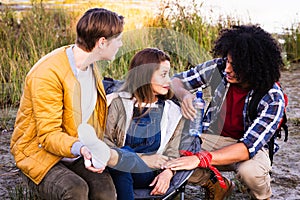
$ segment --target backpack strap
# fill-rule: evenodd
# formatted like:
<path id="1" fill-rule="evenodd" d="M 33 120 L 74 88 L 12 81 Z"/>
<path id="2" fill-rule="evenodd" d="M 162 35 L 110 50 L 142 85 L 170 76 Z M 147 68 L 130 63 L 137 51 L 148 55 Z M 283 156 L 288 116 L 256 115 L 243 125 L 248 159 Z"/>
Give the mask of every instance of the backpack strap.
<path id="1" fill-rule="evenodd" d="M 285 133 L 284 141 L 285 143 L 288 139 L 288 130 L 287 121 L 286 108 L 288 104 L 288 98 L 287 94 L 283 92 L 285 104 L 283 116 L 278 126 L 278 129 L 276 130 L 280 130 L 279 131 L 276 136 L 279 138 L 281 138 L 281 130 L 283 129 Z M 282 88 L 279 82 L 276 82 L 276 83 L 281 89 L 282 91 Z"/>
<path id="2" fill-rule="evenodd" d="M 265 91 L 255 91 L 254 93 L 253 91 L 252 97 L 249 103 L 247 113 L 248 111 L 249 119 L 253 122 L 257 116 L 258 112 L 257 114 L 257 107 L 259 103 L 263 97 L 264 95 L 265 97 L 266 93 Z"/>

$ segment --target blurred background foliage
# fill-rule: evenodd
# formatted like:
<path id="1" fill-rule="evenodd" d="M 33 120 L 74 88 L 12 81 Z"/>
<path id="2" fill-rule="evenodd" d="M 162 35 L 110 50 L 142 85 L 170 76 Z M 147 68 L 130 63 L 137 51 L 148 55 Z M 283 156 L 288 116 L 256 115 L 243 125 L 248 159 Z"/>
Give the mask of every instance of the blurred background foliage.
<path id="1" fill-rule="evenodd" d="M 95 7 L 105 7 L 125 16 L 125 30 L 123 36 L 123 46 L 119 51 L 114 62 L 101 62 L 103 76 L 108 76 L 117 79 L 122 79 L 126 73 L 129 62 L 133 55 L 139 50 L 146 47 L 157 47 L 169 53 L 172 59 L 173 73 L 186 69 L 210 58 L 210 51 L 219 31 L 223 28 L 248 23 L 229 16 L 221 17 L 217 23 L 213 23 L 201 15 L 202 4 L 194 0 L 192 4 L 186 5 L 181 3 L 181 0 L 162 0 L 155 13 L 153 12 L 154 6 L 149 9 L 144 9 L 143 4 L 137 4 L 137 2 L 118 3 L 101 1 L 96 3 L 92 1 L 85 1 L 78 6 L 70 6 L 72 1 L 65 1 L 63 5 L 60 0 L 55 6 L 51 6 L 45 1 L 31 1 L 26 9 L 21 8 L 16 8 L 2 4 L 0 16 L 0 42 L 1 46 L 0 53 L 0 101 L 1 109 L 12 107 L 17 107 L 22 93 L 22 87 L 26 74 L 35 63 L 42 57 L 54 49 L 64 45 L 73 44 L 75 40 L 75 28 L 77 20 L 88 8 Z M 289 27 L 285 27 L 283 34 L 273 34 L 282 47 L 286 70 L 292 70 L 295 63 L 300 62 L 300 29 L 299 23 Z"/>

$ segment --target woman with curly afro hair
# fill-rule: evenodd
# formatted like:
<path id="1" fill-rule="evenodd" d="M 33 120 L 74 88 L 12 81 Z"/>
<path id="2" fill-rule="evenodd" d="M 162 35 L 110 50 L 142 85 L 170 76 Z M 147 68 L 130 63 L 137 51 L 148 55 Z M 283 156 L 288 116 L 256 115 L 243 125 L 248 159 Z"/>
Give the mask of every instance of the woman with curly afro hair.
<path id="1" fill-rule="evenodd" d="M 253 199 L 267 199 L 271 197 L 270 177 L 271 163 L 268 153 L 267 144 L 275 133 L 284 112 L 284 95 L 278 83 L 280 76 L 280 70 L 283 66 L 281 51 L 275 39 L 268 33 L 258 26 L 254 25 L 243 25 L 221 30 L 212 50 L 213 56 L 217 58 L 198 65 L 191 69 L 175 75 L 172 80 L 172 86 L 175 94 L 181 102 L 183 116 L 192 121 L 196 112 L 191 102 L 196 96 L 192 93 L 197 89 L 210 87 L 212 96 L 203 120 L 202 151 L 193 156 L 185 156 L 170 161 L 164 166 L 173 170 L 188 169 L 196 169 L 189 181 L 200 185 L 206 189 L 207 199 L 223 199 L 229 195 L 233 187 L 233 183 L 225 177 L 219 177 L 207 169 L 211 164 L 218 167 L 225 166 L 230 166 L 237 172 L 237 176 L 248 188 Z"/>

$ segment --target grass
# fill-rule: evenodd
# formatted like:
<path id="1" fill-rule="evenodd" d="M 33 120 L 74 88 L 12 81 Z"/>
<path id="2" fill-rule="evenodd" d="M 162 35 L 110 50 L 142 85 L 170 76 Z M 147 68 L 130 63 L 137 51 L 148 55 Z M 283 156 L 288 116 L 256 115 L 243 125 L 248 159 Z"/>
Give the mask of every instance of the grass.
<path id="1" fill-rule="evenodd" d="M 0 118 L 0 132 L 7 132 L 12 130 L 13 128 L 14 123 L 16 114 L 16 108 L 12 107 L 7 105 L 7 106 L 1 109 L 0 110 L 1 113 Z"/>
<path id="2" fill-rule="evenodd" d="M 223 28 L 244 23 L 237 19 L 228 16 L 215 24 L 206 20 L 198 14 L 202 6 L 194 0 L 192 5 L 181 5 L 180 0 L 172 1 L 162 1 L 157 15 L 153 15 L 152 11 L 145 9 L 141 9 L 142 5 L 132 7 L 114 3 L 99 3 L 95 4 L 90 1 L 79 8 L 64 9 L 64 8 L 57 6 L 51 9 L 46 9 L 45 5 L 40 1 L 32 1 L 32 8 L 26 11 L 16 12 L 7 6 L 0 14 L 0 42 L 2 46 L 0 50 L 0 104 L 2 108 L 8 106 L 17 107 L 22 93 L 22 85 L 25 77 L 29 70 L 40 58 L 56 48 L 64 45 L 74 43 L 75 39 L 75 25 L 79 16 L 88 8 L 98 6 L 104 6 L 125 16 L 126 22 L 124 34 L 124 45 L 120 50 L 114 62 L 104 62 L 103 75 L 112 77 L 118 79 L 122 78 L 126 73 L 129 62 L 133 55 L 140 49 L 151 46 L 160 48 L 166 51 L 171 55 L 173 68 L 173 74 L 203 61 L 211 58 L 209 52 L 217 36 L 219 31 Z M 285 58 L 287 64 L 300 60 L 300 44 L 299 25 L 286 30 L 287 34 L 277 36 L 285 41 L 283 48 L 287 50 Z"/>
<path id="3" fill-rule="evenodd" d="M 282 35 L 282 39 L 285 41 L 284 46 L 284 47 L 286 51 L 286 59 L 291 63 L 296 63 L 300 62 L 300 23 L 296 24 L 295 24 L 290 28 L 286 28 L 285 30 L 286 34 Z"/>
<path id="4" fill-rule="evenodd" d="M 74 15 L 69 14 L 62 10 L 46 10 L 42 4 L 34 4 L 31 10 L 20 14 L 15 12 L 9 8 L 7 8 L 0 14 L 0 42 L 2 46 L 0 50 L 0 64 L 1 68 L 0 75 L 0 81 L 1 85 L 0 92 L 0 99 L 1 105 L 6 105 L 17 106 L 22 92 L 22 85 L 26 75 L 29 70 L 40 57 L 45 55 L 52 50 L 60 46 L 67 44 L 75 38 L 72 24 L 75 19 Z"/>

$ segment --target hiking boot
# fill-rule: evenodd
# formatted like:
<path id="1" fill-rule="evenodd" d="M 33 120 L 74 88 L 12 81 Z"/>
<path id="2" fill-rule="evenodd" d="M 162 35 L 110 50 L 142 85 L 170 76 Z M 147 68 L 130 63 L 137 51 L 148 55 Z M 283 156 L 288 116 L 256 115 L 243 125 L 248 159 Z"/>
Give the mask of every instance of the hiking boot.
<path id="1" fill-rule="evenodd" d="M 191 183 L 196 184 L 201 186 L 202 185 L 206 183 L 211 178 L 209 177 L 213 177 L 211 171 L 209 169 L 201 168 L 196 168 L 193 173 L 191 177 L 187 180 Z"/>
<path id="2" fill-rule="evenodd" d="M 225 183 L 227 187 L 226 189 L 222 188 L 221 187 L 218 180 L 214 182 L 210 179 L 205 183 L 202 185 L 200 186 L 203 187 L 205 190 L 205 199 L 208 200 L 222 200 L 231 195 L 232 192 L 235 184 L 225 177 L 223 177 Z"/>

